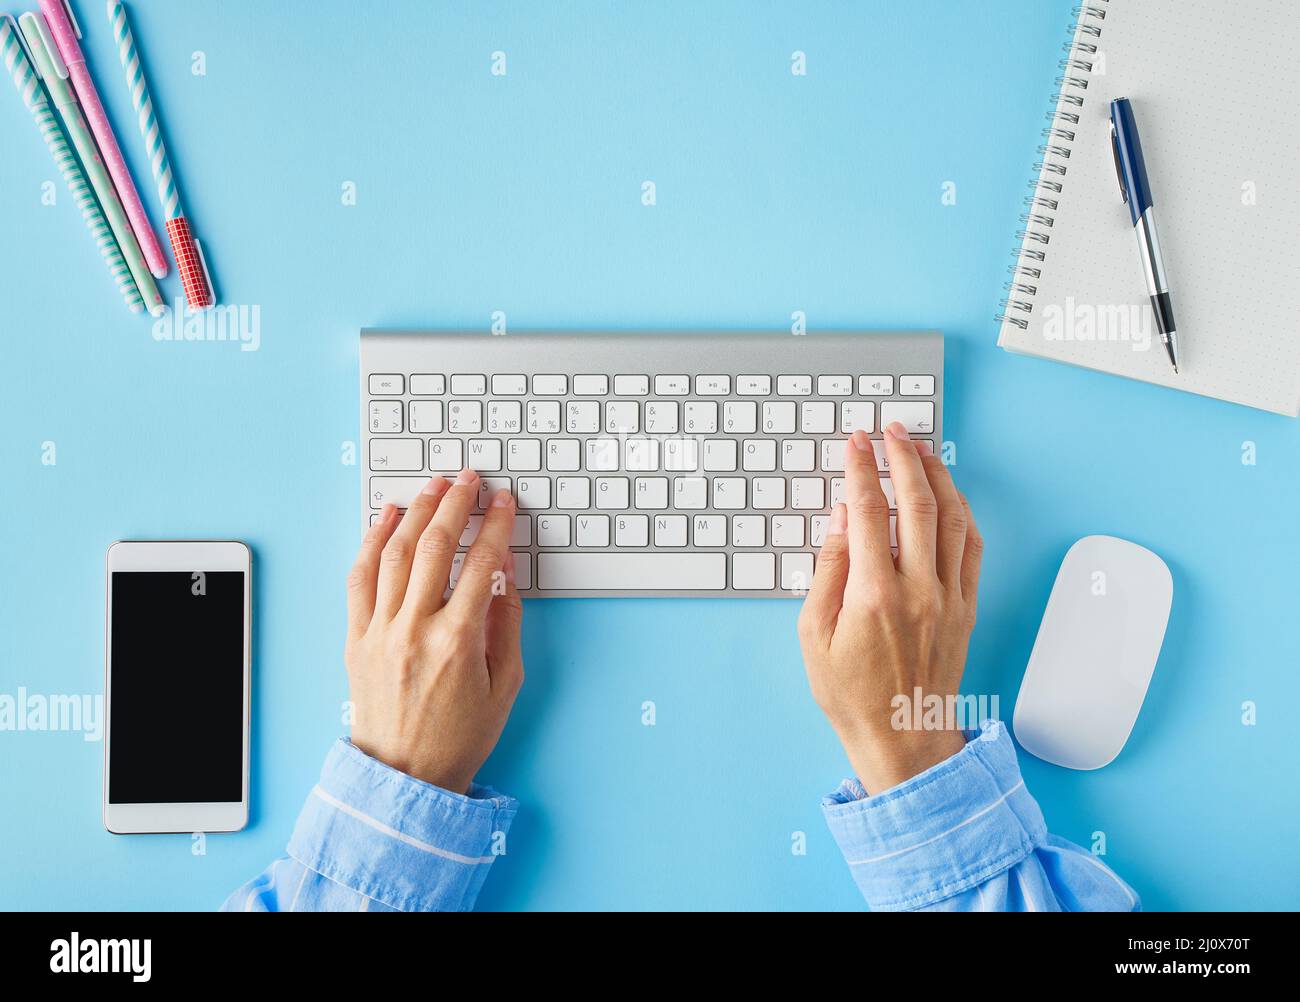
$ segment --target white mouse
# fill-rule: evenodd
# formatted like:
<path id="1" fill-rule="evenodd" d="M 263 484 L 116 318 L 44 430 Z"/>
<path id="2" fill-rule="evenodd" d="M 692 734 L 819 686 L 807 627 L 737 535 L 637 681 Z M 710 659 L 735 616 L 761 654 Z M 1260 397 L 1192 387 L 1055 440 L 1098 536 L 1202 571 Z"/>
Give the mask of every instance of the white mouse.
<path id="1" fill-rule="evenodd" d="M 1173 596 L 1172 575 L 1161 557 L 1136 544 L 1110 536 L 1096 535 L 1082 538 L 1069 549 L 1058 573 L 1028 664 L 1014 710 L 1013 725 L 1016 738 L 1025 750 L 1049 763 L 1080 770 L 1095 770 L 1112 762 L 1126 743 L 1144 700 L 1164 638 Z"/>

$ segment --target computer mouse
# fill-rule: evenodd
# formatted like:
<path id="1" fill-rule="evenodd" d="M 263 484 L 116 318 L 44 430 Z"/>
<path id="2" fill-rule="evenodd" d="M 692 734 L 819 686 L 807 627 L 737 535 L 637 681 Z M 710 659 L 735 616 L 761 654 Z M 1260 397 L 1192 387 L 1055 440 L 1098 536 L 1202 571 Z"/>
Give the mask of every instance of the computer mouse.
<path id="1" fill-rule="evenodd" d="M 1013 714 L 1013 732 L 1023 749 L 1050 763 L 1077 770 L 1094 770 L 1111 763 L 1125 745 L 1144 701 L 1165 634 L 1173 596 L 1172 576 L 1163 559 L 1142 546 L 1112 536 L 1094 535 L 1079 539 L 1068 551 L 1058 572 L 1021 686 Z"/>

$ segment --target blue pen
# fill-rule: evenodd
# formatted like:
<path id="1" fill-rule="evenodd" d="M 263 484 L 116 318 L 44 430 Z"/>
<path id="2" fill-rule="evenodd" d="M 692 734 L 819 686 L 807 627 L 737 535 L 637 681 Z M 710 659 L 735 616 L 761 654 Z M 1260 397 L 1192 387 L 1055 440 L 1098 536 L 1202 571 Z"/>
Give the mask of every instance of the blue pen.
<path id="1" fill-rule="evenodd" d="M 1132 106 L 1128 98 L 1117 98 L 1110 103 L 1110 113 L 1112 148 L 1122 196 L 1128 207 L 1137 238 L 1140 255 L 1161 341 L 1165 347 L 1176 374 L 1178 370 L 1176 329 L 1168 283 L 1157 231 L 1151 190 Z"/>

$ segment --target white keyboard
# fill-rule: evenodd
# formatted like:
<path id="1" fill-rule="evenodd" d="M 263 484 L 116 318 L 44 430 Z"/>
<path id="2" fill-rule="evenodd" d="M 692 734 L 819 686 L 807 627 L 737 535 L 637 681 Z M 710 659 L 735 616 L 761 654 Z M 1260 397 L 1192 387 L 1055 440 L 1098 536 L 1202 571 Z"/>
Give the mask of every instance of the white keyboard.
<path id="1" fill-rule="evenodd" d="M 454 476 L 466 465 L 482 475 L 481 509 L 498 489 L 509 489 L 519 502 L 512 536 L 518 587 L 524 597 L 601 596 L 792 596 L 807 592 L 832 505 L 842 500 L 845 436 L 861 428 L 878 440 L 883 426 L 900 420 L 916 439 L 941 442 L 943 342 L 939 332 L 788 334 L 557 334 L 361 332 L 362 498 L 367 525 L 388 502 L 404 508 L 432 475 Z M 461 539 L 462 551 L 472 543 L 483 518 L 477 514 Z M 878 467 L 888 475 L 882 449 L 877 450 Z M 892 505 L 892 484 L 882 480 Z"/>

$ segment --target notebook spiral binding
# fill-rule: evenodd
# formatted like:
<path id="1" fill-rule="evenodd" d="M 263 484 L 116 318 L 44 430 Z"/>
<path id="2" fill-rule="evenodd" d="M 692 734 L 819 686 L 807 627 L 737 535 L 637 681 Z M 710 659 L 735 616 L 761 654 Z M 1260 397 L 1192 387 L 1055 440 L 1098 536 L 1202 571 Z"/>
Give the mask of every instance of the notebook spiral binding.
<path id="1" fill-rule="evenodd" d="M 1109 0 L 1093 0 L 1073 9 L 1075 22 L 1070 39 L 1063 46 L 1067 56 L 1058 62 L 1063 74 L 1055 80 L 1057 91 L 1052 95 L 1053 109 L 1046 114 L 1050 125 L 1041 132 L 1045 142 L 1036 151 L 1042 159 L 1034 164 L 1035 178 L 1028 183 L 1032 193 L 1025 198 L 1026 211 L 1018 217 L 1025 228 L 1016 232 L 1017 245 L 1013 252 L 1014 262 L 1008 269 L 1013 278 L 1003 285 L 1008 296 L 1000 302 L 996 320 L 1013 324 L 1022 331 L 1028 329 L 1029 321 L 1023 316 L 1032 313 L 1033 302 L 1051 238 L 1051 233 L 1068 169 L 1073 141 L 1089 84 L 1087 76 L 1093 68 Z"/>

